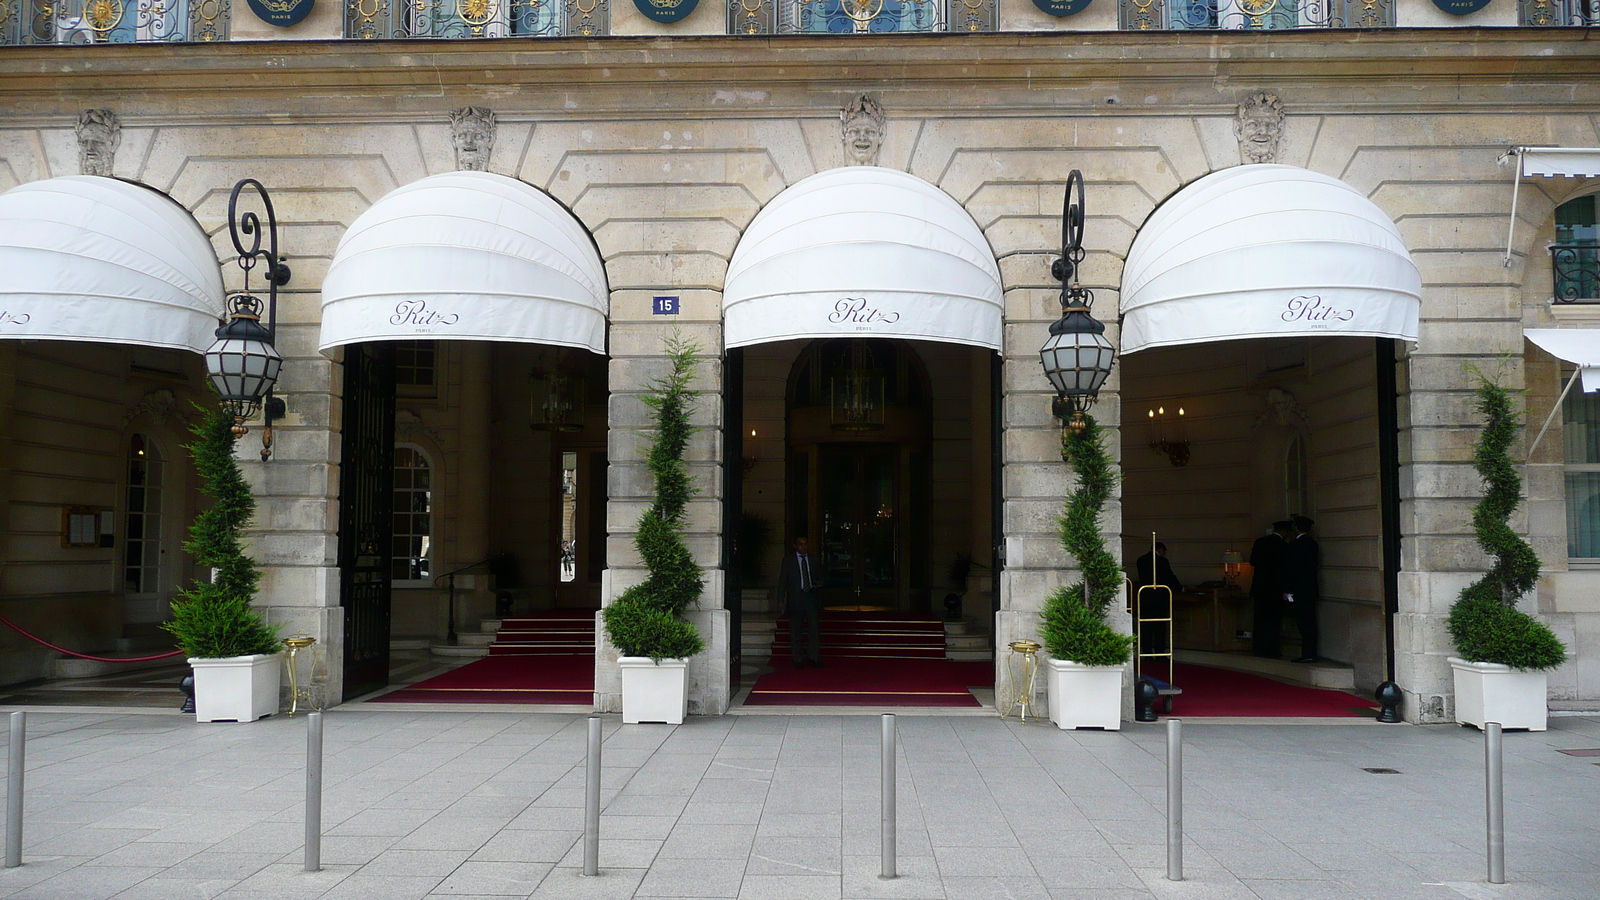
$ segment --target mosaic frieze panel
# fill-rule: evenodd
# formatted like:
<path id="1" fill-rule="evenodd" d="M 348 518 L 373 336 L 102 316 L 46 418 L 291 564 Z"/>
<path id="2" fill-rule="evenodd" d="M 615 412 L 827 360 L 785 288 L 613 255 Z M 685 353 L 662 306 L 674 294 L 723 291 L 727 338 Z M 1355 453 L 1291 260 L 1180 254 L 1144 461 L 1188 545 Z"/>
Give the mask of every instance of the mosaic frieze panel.
<path id="1" fill-rule="evenodd" d="M 1308 28 L 1378 28 L 1395 26 L 1394 0 L 1119 0 L 1119 27 L 1123 30 L 1278 30 Z"/>
<path id="2" fill-rule="evenodd" d="M 518 37 L 595 36 L 609 33 L 609 0 L 347 0 L 345 11 L 345 36 L 358 39 L 418 38 L 462 39 Z"/>

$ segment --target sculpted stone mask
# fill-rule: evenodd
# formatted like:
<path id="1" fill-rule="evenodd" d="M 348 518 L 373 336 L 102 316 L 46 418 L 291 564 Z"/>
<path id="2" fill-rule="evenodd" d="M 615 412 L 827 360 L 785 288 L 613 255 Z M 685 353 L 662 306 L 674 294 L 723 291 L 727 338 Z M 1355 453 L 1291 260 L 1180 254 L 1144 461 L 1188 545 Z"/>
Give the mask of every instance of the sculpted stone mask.
<path id="1" fill-rule="evenodd" d="M 80 150 L 80 173 L 88 175 L 113 176 L 114 156 L 120 141 L 120 129 L 113 113 L 103 110 L 90 110 L 84 112 L 80 117 L 76 132 Z"/>
<path id="2" fill-rule="evenodd" d="M 882 128 L 870 119 L 859 117 L 844 124 L 845 151 L 851 162 L 858 165 L 876 165 L 882 138 Z"/>
<path id="3" fill-rule="evenodd" d="M 1242 162 L 1250 164 L 1271 163 L 1276 161 L 1279 140 L 1281 135 L 1283 115 L 1282 106 L 1274 95 L 1259 93 L 1241 103 L 1235 126 L 1236 136 L 1239 142 Z"/>
<path id="4" fill-rule="evenodd" d="M 452 139 L 455 151 L 457 169 L 464 171 L 486 171 L 495 138 L 493 114 L 487 110 L 469 107 L 452 115 Z"/>

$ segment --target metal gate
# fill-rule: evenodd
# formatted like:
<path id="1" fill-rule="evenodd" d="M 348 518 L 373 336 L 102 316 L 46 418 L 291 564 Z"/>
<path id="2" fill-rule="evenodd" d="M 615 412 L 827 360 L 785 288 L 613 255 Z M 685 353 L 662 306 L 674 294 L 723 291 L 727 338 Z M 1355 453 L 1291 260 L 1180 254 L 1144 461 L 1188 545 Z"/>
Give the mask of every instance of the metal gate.
<path id="1" fill-rule="evenodd" d="M 364 343 L 346 347 L 340 487 L 339 564 L 341 576 L 341 604 L 344 614 L 344 700 L 348 700 L 388 685 L 391 598 L 392 508 L 395 407 L 395 361 L 392 343 Z"/>

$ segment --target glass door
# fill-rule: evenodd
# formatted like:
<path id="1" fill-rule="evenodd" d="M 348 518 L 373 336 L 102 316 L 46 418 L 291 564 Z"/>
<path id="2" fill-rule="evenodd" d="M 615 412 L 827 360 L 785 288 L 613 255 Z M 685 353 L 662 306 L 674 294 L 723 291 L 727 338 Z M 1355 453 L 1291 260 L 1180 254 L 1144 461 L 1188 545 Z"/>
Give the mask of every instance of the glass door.
<path id="1" fill-rule="evenodd" d="M 827 606 L 860 606 L 897 607 L 902 567 L 900 556 L 901 514 L 899 507 L 899 446 L 890 444 L 834 444 L 820 446 L 818 499 Z"/>

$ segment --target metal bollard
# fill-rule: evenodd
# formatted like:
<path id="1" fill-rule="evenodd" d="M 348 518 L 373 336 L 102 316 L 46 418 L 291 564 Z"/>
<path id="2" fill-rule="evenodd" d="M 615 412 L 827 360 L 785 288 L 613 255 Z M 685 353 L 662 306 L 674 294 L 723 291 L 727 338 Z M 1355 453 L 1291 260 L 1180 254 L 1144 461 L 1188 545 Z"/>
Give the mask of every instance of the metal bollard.
<path id="1" fill-rule="evenodd" d="M 601 779 L 601 717 L 589 716 L 588 721 L 584 841 L 584 863 L 583 874 L 587 876 L 598 876 Z"/>
<path id="2" fill-rule="evenodd" d="M 1488 880 L 1490 884 L 1505 884 L 1504 805 L 1503 780 L 1502 725 L 1497 722 L 1487 722 L 1485 726 L 1486 790 Z"/>
<path id="3" fill-rule="evenodd" d="M 307 714 L 306 786 L 304 836 L 305 857 L 303 869 L 309 873 L 321 870 L 320 857 L 323 757 L 323 712 L 314 711 Z"/>
<path id="4" fill-rule="evenodd" d="M 22 866 L 23 826 L 23 804 L 26 732 L 26 712 L 18 711 L 10 714 L 9 750 L 8 756 L 7 822 L 5 868 Z"/>
<path id="5" fill-rule="evenodd" d="M 880 879 L 897 879 L 896 772 L 896 720 L 894 714 L 883 714 L 882 719 L 881 779 L 881 862 Z"/>
<path id="6" fill-rule="evenodd" d="M 1183 881 L 1183 801 L 1182 720 L 1169 718 L 1167 722 L 1167 878 L 1173 881 Z"/>

